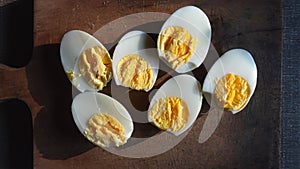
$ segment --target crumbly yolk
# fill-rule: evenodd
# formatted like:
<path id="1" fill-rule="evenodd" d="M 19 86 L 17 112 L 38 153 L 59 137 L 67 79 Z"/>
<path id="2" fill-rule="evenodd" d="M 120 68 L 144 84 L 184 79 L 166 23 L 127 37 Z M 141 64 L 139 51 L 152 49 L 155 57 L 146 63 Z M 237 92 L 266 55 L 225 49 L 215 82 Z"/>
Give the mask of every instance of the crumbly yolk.
<path id="1" fill-rule="evenodd" d="M 189 114 L 188 109 L 186 104 L 181 98 L 175 97 L 169 97 L 165 98 L 162 98 L 157 101 L 153 106 L 150 111 L 150 117 L 153 121 L 156 126 L 164 130 L 177 131 L 184 127 L 184 126 L 187 122 Z"/>
<path id="2" fill-rule="evenodd" d="M 136 90 L 146 90 L 151 88 L 153 81 L 153 72 L 150 66 L 146 60 L 138 55 L 134 54 L 131 54 L 126 56 L 121 59 L 120 60 L 117 65 L 117 72 L 118 78 L 123 85 L 127 87 L 129 87 Z"/>
<path id="3" fill-rule="evenodd" d="M 219 105 L 224 108 L 230 110 L 240 110 L 247 102 L 249 98 L 250 94 L 250 88 L 249 84 L 245 79 L 240 76 L 229 73 L 221 78 L 217 83 L 214 92 L 215 98 L 218 104 Z"/>
<path id="4" fill-rule="evenodd" d="M 102 90 L 105 85 L 111 80 L 112 76 L 112 61 L 107 51 L 99 46 L 95 46 L 86 50 L 80 55 L 79 60 L 79 68 L 80 72 L 89 85 L 99 90 Z"/>
<path id="5" fill-rule="evenodd" d="M 191 57 L 193 54 L 195 49 L 198 42 L 198 40 L 192 37 L 192 35 L 185 28 L 177 26 L 171 26 L 166 28 L 165 28 L 160 35 L 158 40 L 158 44 L 159 48 L 165 55 L 166 60 L 169 62 L 173 69 L 176 69 L 182 65 L 188 62 L 188 61 Z"/>
<path id="6" fill-rule="evenodd" d="M 76 77 L 73 71 L 67 71 L 65 72 L 68 78 L 72 81 L 76 78 Z"/>
<path id="7" fill-rule="evenodd" d="M 112 116 L 107 114 L 102 113 L 99 113 L 95 114 L 89 119 L 87 123 L 87 127 L 85 129 L 84 134 L 86 138 L 95 144 L 102 147 L 108 147 L 112 141 L 113 144 L 118 147 L 124 144 L 127 142 L 126 137 L 126 133 L 124 128 L 120 122 Z"/>

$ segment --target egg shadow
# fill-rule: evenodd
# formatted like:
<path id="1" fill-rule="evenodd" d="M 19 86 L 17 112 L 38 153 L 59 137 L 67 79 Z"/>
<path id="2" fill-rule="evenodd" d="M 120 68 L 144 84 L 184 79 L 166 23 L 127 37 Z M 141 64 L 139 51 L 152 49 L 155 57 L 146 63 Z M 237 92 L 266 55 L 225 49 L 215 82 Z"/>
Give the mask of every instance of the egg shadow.
<path id="1" fill-rule="evenodd" d="M 87 141 L 78 130 L 72 116 L 71 110 L 72 96 L 72 86 L 64 72 L 63 68 L 61 64 L 59 50 L 60 44 L 53 44 L 49 45 L 34 47 L 32 59 L 26 68 L 26 72 L 29 90 L 33 98 L 42 108 L 37 114 L 34 120 L 34 126 L 33 130 L 34 134 L 34 141 L 39 152 L 44 158 L 51 159 L 60 159 L 60 160 L 69 158 L 85 152 L 94 147 L 94 145 Z"/>

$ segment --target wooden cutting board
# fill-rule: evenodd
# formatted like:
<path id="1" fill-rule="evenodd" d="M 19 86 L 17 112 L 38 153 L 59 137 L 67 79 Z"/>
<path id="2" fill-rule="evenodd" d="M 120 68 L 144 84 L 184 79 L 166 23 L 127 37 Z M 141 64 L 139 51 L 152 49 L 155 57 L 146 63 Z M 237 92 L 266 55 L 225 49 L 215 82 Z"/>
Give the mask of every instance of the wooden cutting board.
<path id="1" fill-rule="evenodd" d="M 115 1 L 92 0 L 88 1 L 76 0 L 55 0 L 49 1 L 35 0 L 34 7 L 34 46 L 32 58 L 27 66 L 16 69 L 1 65 L 0 70 L 1 79 L 0 90 L 0 99 L 17 98 L 26 102 L 30 108 L 33 119 L 34 151 L 34 168 L 41 169 L 57 169 L 70 168 L 74 169 L 93 168 L 252 168 L 279 168 L 281 92 L 281 62 L 282 40 L 282 16 L 281 1 L 251 0 L 242 0 L 238 1 L 224 0 L 198 1 L 194 0 L 182 1 L 157 0 L 137 1 L 121 0 Z M 161 154 L 145 158 L 127 158 L 110 153 L 90 143 L 81 135 L 74 122 L 71 114 L 72 92 L 72 87 L 63 70 L 60 60 L 59 48 L 62 37 L 69 30 L 78 29 L 93 34 L 108 24 L 128 15 L 147 12 L 171 14 L 179 8 L 188 5 L 193 5 L 199 7 L 206 13 L 210 20 L 212 28 L 212 46 L 207 57 L 216 53 L 220 55 L 232 48 L 243 48 L 248 50 L 253 56 L 258 68 L 258 81 L 256 90 L 250 102 L 243 111 L 235 115 L 228 113 L 224 114 L 218 127 L 209 140 L 201 144 L 197 140 L 207 116 L 206 111 L 210 108 L 204 100 L 201 112 L 187 136 L 173 148 Z M 125 27 L 117 27 L 111 30 L 107 30 L 107 35 L 98 35 L 104 37 L 102 42 L 108 46 L 116 43 L 124 32 L 135 29 L 155 29 L 161 25 L 166 18 L 162 17 L 136 18 L 128 23 L 124 23 Z M 151 125 L 136 123 L 133 137 L 148 139 L 158 132 Z M 149 97 L 146 93 L 132 92 L 131 97 L 138 109 L 144 110 L 147 104 L 138 100 Z M 202 66 L 192 72 L 202 85 L 207 72 L 206 67 Z M 159 78 L 163 83 L 169 76 L 164 72 L 160 72 Z M 111 86 L 102 91 L 110 95 Z"/>

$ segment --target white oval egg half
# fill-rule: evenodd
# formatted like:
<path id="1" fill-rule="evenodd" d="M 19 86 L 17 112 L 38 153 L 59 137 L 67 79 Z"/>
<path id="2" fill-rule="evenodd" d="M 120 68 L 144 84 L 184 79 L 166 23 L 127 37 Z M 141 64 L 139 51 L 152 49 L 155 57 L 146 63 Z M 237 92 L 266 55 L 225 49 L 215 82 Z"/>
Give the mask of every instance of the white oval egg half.
<path id="1" fill-rule="evenodd" d="M 210 69 L 205 78 L 202 91 L 207 101 L 210 105 L 212 107 L 216 107 L 217 105 L 212 97 L 214 93 L 215 86 L 217 81 L 227 74 L 230 73 L 241 76 L 242 77 L 249 83 L 250 89 L 250 95 L 248 100 L 244 106 L 239 110 L 232 110 L 230 111 L 234 114 L 244 109 L 244 108 L 248 103 L 255 90 L 257 82 L 257 68 L 254 60 L 251 54 L 247 51 L 243 49 L 233 49 L 226 52 L 218 59 L 217 60 Z"/>
<path id="2" fill-rule="evenodd" d="M 184 28 L 188 30 L 192 37 L 197 39 L 198 41 L 197 45 L 195 49 L 194 53 L 188 61 L 188 62 L 177 68 L 175 71 L 179 73 L 185 73 L 194 69 L 200 66 L 203 62 L 208 52 L 210 46 L 211 38 L 211 26 L 208 18 L 206 14 L 200 9 L 194 6 L 187 6 L 179 9 L 174 12 L 166 21 L 161 28 L 160 35 L 164 29 L 171 26 L 179 26 Z M 171 67 L 166 60 L 163 52 L 159 48 L 158 50 L 159 56 L 165 63 Z"/>
<path id="3" fill-rule="evenodd" d="M 191 127 L 192 125 L 195 121 L 200 111 L 202 104 L 202 97 L 201 86 L 197 79 L 190 75 L 182 74 L 184 75 L 178 75 L 170 79 L 161 86 L 154 95 L 150 102 L 149 108 L 148 111 L 148 120 L 149 122 L 153 122 L 150 117 L 149 111 L 153 106 L 156 102 L 158 100 L 161 98 L 172 97 L 176 97 L 180 98 L 187 104 L 189 115 L 188 120 L 184 127 L 181 129 L 175 132 L 171 131 L 170 132 L 177 136 L 181 134 Z"/>
<path id="4" fill-rule="evenodd" d="M 107 50 L 96 38 L 89 34 L 83 31 L 79 30 L 72 30 L 63 35 L 60 47 L 60 51 L 61 61 L 65 72 L 72 72 L 75 77 L 73 80 L 68 76 L 69 79 L 73 85 L 74 86 L 81 92 L 88 91 L 96 91 L 98 90 L 90 86 L 82 76 L 80 76 L 80 72 L 78 66 L 78 59 L 82 52 L 83 52 L 87 49 L 95 46 L 99 46 L 107 51 Z"/>
<path id="5" fill-rule="evenodd" d="M 101 93 L 91 92 L 85 92 L 77 95 L 73 100 L 71 108 L 72 112 L 73 118 L 78 128 L 82 134 L 83 134 L 86 127 L 87 127 L 87 123 L 90 118 L 95 114 L 100 113 L 105 113 L 110 115 L 117 119 L 122 125 L 124 128 L 126 132 L 126 139 L 129 139 L 131 136 L 134 128 L 132 119 L 125 107 L 123 105 L 113 98 L 107 95 Z"/>
<path id="6" fill-rule="evenodd" d="M 145 59 L 148 63 L 153 72 L 153 80 L 152 84 L 150 88 L 145 91 L 147 91 L 151 90 L 156 80 L 158 74 L 159 66 L 159 59 L 156 48 L 155 47 L 155 43 L 151 37 L 144 32 L 140 31 L 133 31 L 126 33 L 120 40 L 114 51 L 113 56 L 113 76 L 115 81 L 117 85 L 122 85 L 118 78 L 117 71 L 117 65 L 120 60 L 121 59 L 126 56 L 130 54 L 136 54 Z"/>

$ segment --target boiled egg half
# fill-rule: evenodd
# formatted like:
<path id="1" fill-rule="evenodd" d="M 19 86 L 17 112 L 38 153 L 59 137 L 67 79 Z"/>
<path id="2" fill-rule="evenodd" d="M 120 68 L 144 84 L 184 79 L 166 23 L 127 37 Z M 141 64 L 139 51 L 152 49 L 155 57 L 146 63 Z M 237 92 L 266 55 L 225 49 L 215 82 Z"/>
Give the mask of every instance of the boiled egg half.
<path id="1" fill-rule="evenodd" d="M 210 46 L 211 36 L 211 26 L 208 18 L 204 12 L 200 9 L 194 6 L 187 6 L 177 10 L 166 20 L 161 29 L 157 42 L 157 47 L 160 58 L 168 65 L 178 73 L 185 73 L 199 67 L 204 60 L 207 54 L 208 50 Z"/>
<path id="2" fill-rule="evenodd" d="M 201 86 L 197 79 L 190 75 L 184 74 L 173 77 L 164 83 L 157 91 L 154 95 L 150 102 L 148 113 L 148 121 L 152 123 L 156 126 L 161 129 L 172 133 L 177 136 L 188 130 L 192 125 L 196 119 L 200 111 L 202 104 L 202 97 Z"/>
<path id="3" fill-rule="evenodd" d="M 68 32 L 63 36 L 60 47 L 60 52 L 61 60 L 64 70 L 72 84 L 81 92 L 88 91 L 98 91 L 103 89 L 112 78 L 112 61 L 110 56 L 106 48 L 96 38 L 89 34 L 83 31 L 77 30 L 73 30 Z"/>
<path id="4" fill-rule="evenodd" d="M 206 99 L 210 106 L 230 111 L 234 114 L 239 112 L 245 108 L 253 94 L 255 90 L 257 82 L 257 68 L 254 60 L 251 54 L 247 51 L 243 49 L 232 49 L 223 54 L 213 65 L 210 69 L 204 81 L 203 88 L 203 93 Z"/>
<path id="5" fill-rule="evenodd" d="M 153 86 L 156 80 L 158 74 L 159 66 L 159 60 L 155 46 L 155 44 L 151 37 L 144 32 L 140 31 L 132 31 L 125 34 L 120 40 L 114 51 L 113 56 L 113 76 L 117 86 L 119 85 L 131 88 L 131 89 L 149 91 Z"/>
<path id="6" fill-rule="evenodd" d="M 131 117 L 126 109 L 123 105 L 113 98 L 107 95 L 101 93 L 91 92 L 85 92 L 79 94 L 73 99 L 72 106 L 72 112 L 73 118 L 80 132 L 90 141 L 96 145 L 101 147 L 120 146 L 126 143 L 131 136 L 133 131 L 133 122 Z"/>

